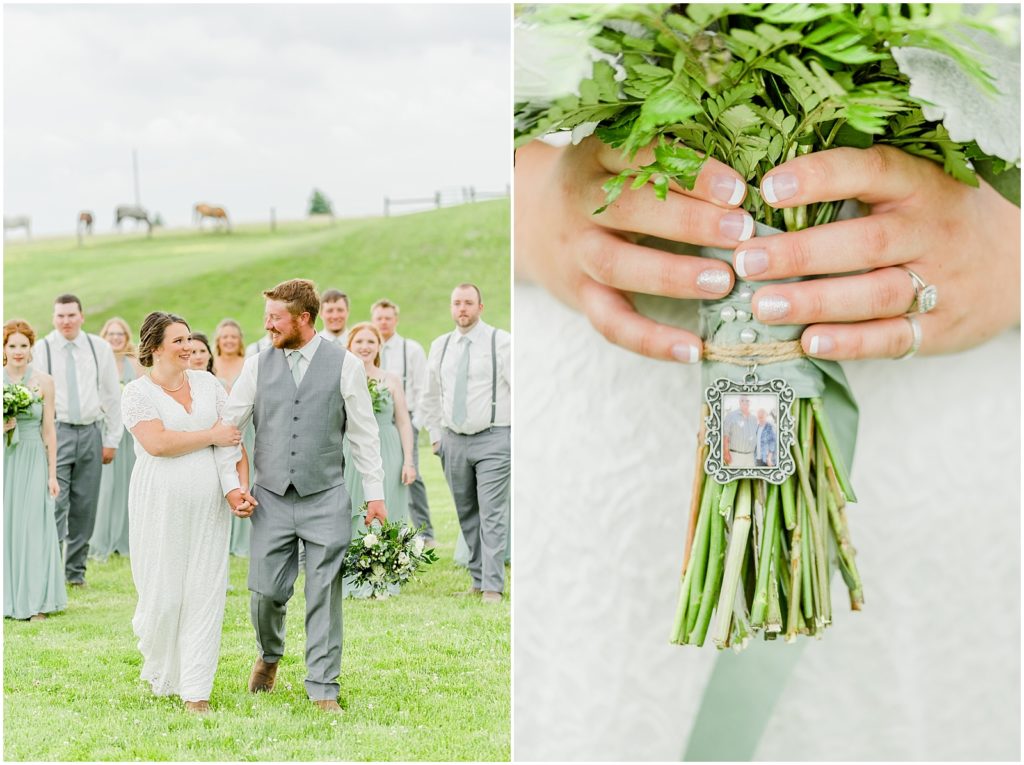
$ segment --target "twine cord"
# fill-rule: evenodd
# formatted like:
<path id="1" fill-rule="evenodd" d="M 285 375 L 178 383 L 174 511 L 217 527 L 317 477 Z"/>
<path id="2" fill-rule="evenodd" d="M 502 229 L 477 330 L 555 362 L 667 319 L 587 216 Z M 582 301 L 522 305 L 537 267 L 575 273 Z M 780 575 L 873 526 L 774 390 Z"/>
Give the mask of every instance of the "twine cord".
<path id="1" fill-rule="evenodd" d="M 800 359 L 805 356 L 800 340 L 773 343 L 710 344 L 705 344 L 704 349 L 703 360 L 733 364 L 741 366 L 749 366 L 754 363 L 761 364 L 769 364 Z"/>

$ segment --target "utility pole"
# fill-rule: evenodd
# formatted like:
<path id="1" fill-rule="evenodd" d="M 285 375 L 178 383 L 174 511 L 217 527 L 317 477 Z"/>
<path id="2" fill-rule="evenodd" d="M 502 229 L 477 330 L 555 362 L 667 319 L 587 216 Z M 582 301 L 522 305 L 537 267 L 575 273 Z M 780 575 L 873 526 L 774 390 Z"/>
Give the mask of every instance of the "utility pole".
<path id="1" fill-rule="evenodd" d="M 135 203 L 137 207 L 141 207 L 141 202 L 140 198 L 138 174 L 137 149 L 133 148 L 132 152 L 133 164 L 133 172 L 135 196 Z"/>

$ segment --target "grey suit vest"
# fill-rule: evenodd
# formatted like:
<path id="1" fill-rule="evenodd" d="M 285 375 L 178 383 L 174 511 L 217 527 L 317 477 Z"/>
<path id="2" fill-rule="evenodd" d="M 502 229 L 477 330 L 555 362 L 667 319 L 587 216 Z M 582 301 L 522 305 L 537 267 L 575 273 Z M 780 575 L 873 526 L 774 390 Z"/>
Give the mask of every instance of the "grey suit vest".
<path id="1" fill-rule="evenodd" d="M 272 347 L 260 353 L 258 361 L 258 382 L 253 413 L 255 432 L 255 483 L 278 495 L 284 495 L 290 483 L 304 497 L 343 484 L 343 458 L 342 445 L 346 422 L 345 404 L 340 391 L 341 370 L 346 351 L 322 339 L 297 389 L 284 351 Z"/>

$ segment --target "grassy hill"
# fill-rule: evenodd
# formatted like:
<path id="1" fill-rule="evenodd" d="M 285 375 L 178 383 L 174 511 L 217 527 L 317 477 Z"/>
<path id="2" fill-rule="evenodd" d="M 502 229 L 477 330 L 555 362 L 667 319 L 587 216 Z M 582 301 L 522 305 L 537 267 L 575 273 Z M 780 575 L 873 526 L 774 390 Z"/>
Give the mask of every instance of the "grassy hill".
<path id="1" fill-rule="evenodd" d="M 73 237 L 4 244 L 4 319 L 26 318 L 41 335 L 52 329 L 52 298 L 64 292 L 76 293 L 83 302 L 87 330 L 96 333 L 108 317 L 120 315 L 131 324 L 136 339 L 143 317 L 152 310 L 174 311 L 187 319 L 194 330 L 211 333 L 220 319 L 231 316 L 242 325 L 247 344 L 262 336 L 263 290 L 289 278 L 311 278 L 321 291 L 334 286 L 350 295 L 351 304 L 350 324 L 369 318 L 369 306 L 383 296 L 401 305 L 400 332 L 425 344 L 452 327 L 448 306 L 451 288 L 465 280 L 480 285 L 485 305 L 484 320 L 508 330 L 510 322 L 510 201 L 498 200 L 390 218 L 285 223 L 272 233 L 264 226 L 238 226 L 233 233 L 157 230 L 151 240 L 139 233 L 90 237 L 80 249 Z"/>

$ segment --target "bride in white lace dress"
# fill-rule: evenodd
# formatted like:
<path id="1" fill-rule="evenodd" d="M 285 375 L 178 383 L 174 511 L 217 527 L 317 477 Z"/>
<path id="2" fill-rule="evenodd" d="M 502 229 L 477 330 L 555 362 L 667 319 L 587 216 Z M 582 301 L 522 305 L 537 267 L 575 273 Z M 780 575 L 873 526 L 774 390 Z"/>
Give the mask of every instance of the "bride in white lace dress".
<path id="1" fill-rule="evenodd" d="M 206 712 L 217 664 L 224 608 L 231 512 L 222 492 L 220 472 L 237 469 L 244 486 L 248 476 L 245 454 L 237 466 L 225 465 L 216 448 L 239 444 L 240 432 L 219 420 L 227 395 L 218 380 L 208 372 L 188 369 L 191 350 L 190 330 L 182 318 L 158 311 L 147 316 L 140 334 L 140 363 L 151 371 L 125 386 L 122 398 L 123 423 L 135 438 L 136 461 L 129 488 L 129 528 L 132 573 L 139 599 L 132 623 L 144 661 L 141 674 L 156 695 L 178 695 L 191 711 Z"/>

